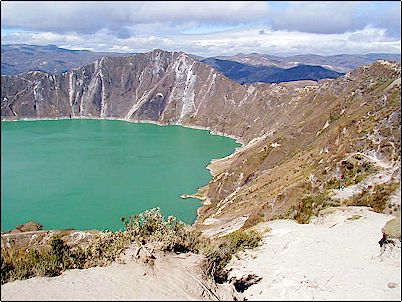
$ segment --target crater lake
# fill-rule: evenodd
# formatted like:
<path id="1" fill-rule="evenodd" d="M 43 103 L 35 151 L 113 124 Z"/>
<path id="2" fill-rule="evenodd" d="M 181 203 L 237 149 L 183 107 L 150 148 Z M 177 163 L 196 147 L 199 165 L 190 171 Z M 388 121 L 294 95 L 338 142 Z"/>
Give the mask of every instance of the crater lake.
<path id="1" fill-rule="evenodd" d="M 179 198 L 183 194 L 192 193 L 209 182 L 212 177 L 206 167 L 212 159 L 225 157 L 233 152 L 240 145 L 230 138 L 211 134 L 207 131 L 187 128 L 180 126 L 159 126 L 154 124 L 136 123 L 113 120 L 80 120 L 53 120 L 1 122 L 1 232 L 8 231 L 23 223 L 34 221 L 42 224 L 44 229 L 76 229 L 123 230 L 124 226 L 120 219 L 159 206 L 165 217 L 172 215 L 187 223 L 193 223 L 196 217 L 196 210 L 201 204 L 199 200 Z"/>

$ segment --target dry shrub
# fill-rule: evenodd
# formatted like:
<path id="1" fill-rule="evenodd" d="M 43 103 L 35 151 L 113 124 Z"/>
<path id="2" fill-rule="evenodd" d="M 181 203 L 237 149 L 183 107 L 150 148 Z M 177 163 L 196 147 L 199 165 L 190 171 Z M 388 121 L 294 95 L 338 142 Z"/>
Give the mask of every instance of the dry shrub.
<path id="1" fill-rule="evenodd" d="M 386 207 L 388 201 L 390 197 L 395 191 L 399 186 L 399 182 L 386 182 L 388 183 L 379 184 L 375 185 L 371 190 L 365 189 L 359 194 L 353 197 L 346 201 L 346 205 L 353 206 L 367 206 L 372 208 L 375 212 L 382 213 Z"/>
<path id="2" fill-rule="evenodd" d="M 204 246 L 200 249 L 201 253 L 205 255 L 206 259 L 204 265 L 204 269 L 206 273 L 214 278 L 216 282 L 221 283 L 227 280 L 228 273 L 225 269 L 225 267 L 229 262 L 234 254 L 247 248 L 254 248 L 258 247 L 261 240 L 261 237 L 259 233 L 255 231 L 244 232 L 239 230 L 231 233 L 223 237 L 212 240 L 205 241 Z"/>
<path id="3" fill-rule="evenodd" d="M 206 257 L 206 273 L 218 280 L 225 280 L 224 267 L 235 253 L 246 248 L 252 248 L 257 246 L 261 238 L 255 231 L 247 232 L 236 231 L 222 238 L 214 240 L 203 237 L 200 232 L 171 216 L 165 219 L 161 213 L 159 208 L 155 208 L 136 215 L 132 215 L 129 219 L 121 218 L 126 230 L 122 232 L 103 232 L 92 238 L 86 247 L 80 246 L 70 247 L 59 237 L 52 237 L 48 245 L 40 249 L 19 249 L 12 246 L 1 249 L 1 284 L 19 279 L 25 279 L 37 276 L 57 276 L 66 269 L 83 268 L 107 265 L 116 260 L 120 255 L 130 244 L 135 243 L 141 246 L 149 244 L 161 251 L 178 253 L 185 252 L 203 253 Z"/>
<path id="4" fill-rule="evenodd" d="M 330 178 L 327 183 L 327 189 L 338 189 L 342 185 L 347 186 L 356 184 L 360 182 L 372 174 L 378 172 L 378 168 L 377 168 L 370 162 L 364 160 L 362 156 L 358 155 L 354 155 L 356 156 L 347 160 L 343 160 L 339 162 L 339 168 L 343 176 L 343 180 L 335 177 Z"/>
<path id="5" fill-rule="evenodd" d="M 27 249 L 1 248 L 1 284 L 19 279 L 25 279 L 36 276 L 57 276 L 63 271 L 68 268 L 72 268 L 74 263 L 74 257 L 66 244 L 58 237 L 53 237 L 50 241 L 50 246 L 41 250 Z"/>
<path id="6" fill-rule="evenodd" d="M 323 209 L 332 206 L 339 205 L 335 201 L 331 200 L 331 199 L 326 192 L 322 192 L 315 194 L 310 194 L 303 196 L 299 203 L 291 209 L 294 214 L 294 218 L 298 223 L 305 224 L 309 224 L 311 217 L 316 215 Z"/>

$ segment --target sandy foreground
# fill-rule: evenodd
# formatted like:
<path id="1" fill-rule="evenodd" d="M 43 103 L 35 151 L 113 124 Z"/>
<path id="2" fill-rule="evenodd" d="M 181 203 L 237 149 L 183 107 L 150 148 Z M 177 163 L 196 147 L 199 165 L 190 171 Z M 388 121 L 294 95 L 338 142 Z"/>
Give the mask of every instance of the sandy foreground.
<path id="1" fill-rule="evenodd" d="M 254 250 L 242 253 L 238 259 L 233 259 L 229 265 L 231 269 L 230 277 L 240 278 L 252 274 L 256 275 L 255 280 L 262 279 L 245 290 L 243 294 L 249 300 L 401 300 L 401 254 L 400 245 L 382 252 L 378 242 L 382 237 L 381 229 L 393 216 L 373 212 L 364 207 L 348 207 L 331 212 L 318 218 L 306 225 L 299 224 L 291 220 L 277 220 L 258 225 L 258 229 L 263 231 L 270 227 L 271 231 L 265 232 L 262 246 Z"/>
<path id="2" fill-rule="evenodd" d="M 401 254 L 400 245 L 382 251 L 378 242 L 382 236 L 381 228 L 395 216 L 375 213 L 364 207 L 348 207 L 330 210 L 307 225 L 302 225 L 290 220 L 278 220 L 260 224 L 256 228 L 263 232 L 263 244 L 256 249 L 247 251 L 232 259 L 229 265 L 232 282 L 251 275 L 258 281 L 250 286 L 242 293 L 237 293 L 237 299 L 258 300 L 401 300 Z M 126 264 L 116 264 L 106 267 L 100 267 L 83 270 L 69 270 L 55 278 L 39 277 L 21 281 L 15 281 L 1 286 L 1 300 L 233 300 L 235 293 L 231 284 L 217 285 L 203 278 L 197 266 L 202 256 L 191 254 L 182 254 L 173 256 L 157 256 L 153 267 L 138 261 L 126 261 Z"/>
<path id="3" fill-rule="evenodd" d="M 204 279 L 196 268 L 196 264 L 201 260 L 200 256 L 190 253 L 174 256 L 156 257 L 154 266 L 135 261 L 129 261 L 125 264 L 119 264 L 115 263 L 107 267 L 98 267 L 82 270 L 68 270 L 61 275 L 53 278 L 45 277 L 37 277 L 25 280 L 8 283 L 1 286 L 1 301 L 14 300 L 177 300 L 233 300 L 232 294 L 236 294 L 230 284 L 218 286 Z"/>

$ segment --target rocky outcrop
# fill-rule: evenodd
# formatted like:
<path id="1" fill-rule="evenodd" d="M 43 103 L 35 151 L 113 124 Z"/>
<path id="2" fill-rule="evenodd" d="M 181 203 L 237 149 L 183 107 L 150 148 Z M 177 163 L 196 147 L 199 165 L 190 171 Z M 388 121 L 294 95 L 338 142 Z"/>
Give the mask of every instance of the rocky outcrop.
<path id="1" fill-rule="evenodd" d="M 213 162 L 210 166 L 213 177 L 210 183 L 197 194 L 205 203 L 200 210 L 196 225 L 203 230 L 213 229 L 215 233 L 236 221 L 240 228 L 244 223 L 251 225 L 261 219 L 265 220 L 288 215 L 304 193 L 324 188 L 328 180 L 336 174 L 337 163 L 350 153 L 360 152 L 400 165 L 400 64 L 384 61 L 379 61 L 369 66 L 364 66 L 335 80 L 303 81 L 290 83 L 241 85 L 233 82 L 208 65 L 199 62 L 182 52 L 169 52 L 155 50 L 149 53 L 113 58 L 103 58 L 90 65 L 57 75 L 51 75 L 40 72 L 32 72 L 15 76 L 1 76 L 1 115 L 3 120 L 53 118 L 97 118 L 155 122 L 162 124 L 177 124 L 197 128 L 206 128 L 216 133 L 233 136 L 243 143 L 243 147 L 227 158 Z"/>
<path id="2" fill-rule="evenodd" d="M 388 221 L 382 229 L 383 237 L 383 241 L 386 241 L 392 239 L 398 239 L 400 242 L 401 238 L 401 221 L 400 216 L 399 216 Z"/>
<path id="3" fill-rule="evenodd" d="M 38 223 L 33 221 L 30 221 L 24 224 L 20 225 L 19 225 L 14 229 L 6 233 L 17 233 L 28 232 L 32 232 L 41 230 L 43 226 L 42 225 Z"/>

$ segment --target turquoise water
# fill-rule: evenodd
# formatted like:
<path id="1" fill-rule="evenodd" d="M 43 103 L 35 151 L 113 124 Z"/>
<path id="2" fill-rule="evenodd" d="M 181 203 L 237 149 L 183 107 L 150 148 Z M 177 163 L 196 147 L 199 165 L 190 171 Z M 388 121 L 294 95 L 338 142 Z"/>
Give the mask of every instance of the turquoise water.
<path id="1" fill-rule="evenodd" d="M 45 229 L 105 229 L 114 230 L 123 229 L 120 218 L 155 207 L 160 207 L 164 215 L 174 215 L 184 222 L 193 223 L 196 217 L 196 210 L 200 205 L 200 201 L 193 199 L 181 199 L 180 195 L 186 193 L 194 193 L 196 189 L 208 183 L 212 176 L 206 168 L 211 159 L 230 155 L 238 145 L 233 139 L 211 135 L 207 131 L 190 129 L 179 126 L 161 126 L 150 124 L 137 124 L 120 121 L 92 120 L 59 120 L 57 121 L 25 121 L 1 123 L 1 231 L 8 231 L 18 225 L 31 220 L 41 223 Z"/>

